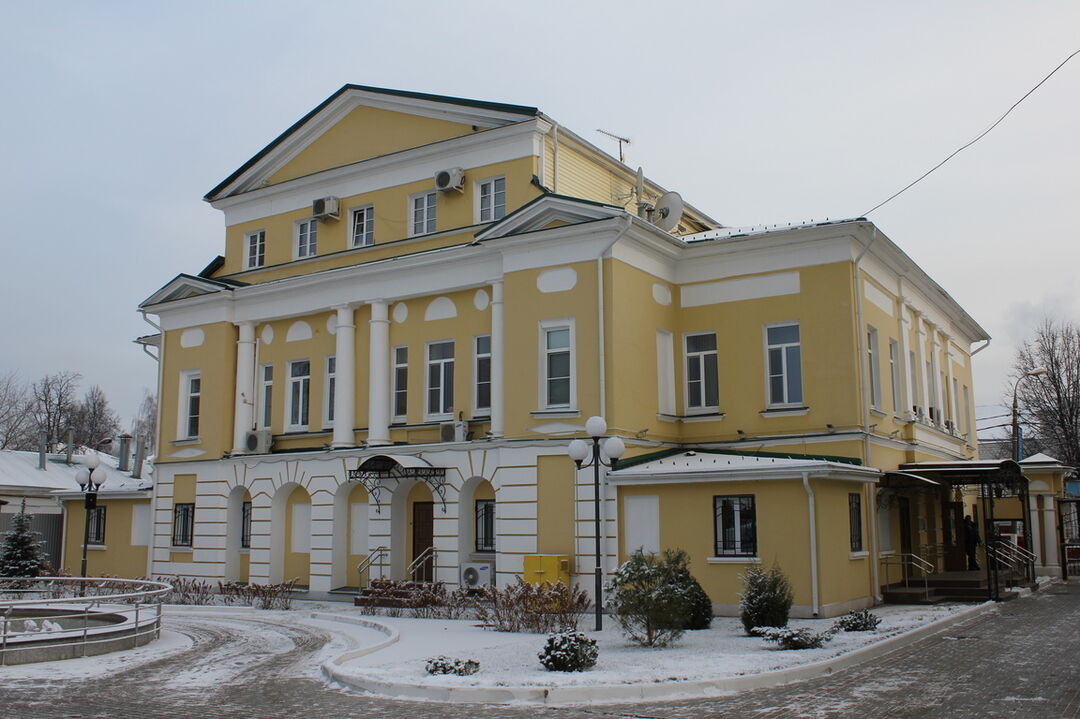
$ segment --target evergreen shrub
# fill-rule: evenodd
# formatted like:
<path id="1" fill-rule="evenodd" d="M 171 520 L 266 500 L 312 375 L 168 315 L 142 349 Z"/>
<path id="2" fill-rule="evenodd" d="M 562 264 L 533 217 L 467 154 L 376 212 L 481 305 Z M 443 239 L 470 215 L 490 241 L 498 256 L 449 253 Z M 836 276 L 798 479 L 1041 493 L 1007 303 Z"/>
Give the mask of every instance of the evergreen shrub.
<path id="1" fill-rule="evenodd" d="M 544 647 L 538 654 L 538 658 L 545 668 L 550 671 L 573 672 L 583 671 L 594 666 L 597 662 L 598 652 L 596 640 L 591 638 L 580 632 L 565 632 L 550 635 L 547 639 Z"/>
<path id="2" fill-rule="evenodd" d="M 815 633 L 805 628 L 754 627 L 750 633 L 761 637 L 768 641 L 777 643 L 782 650 L 794 650 L 820 648 L 826 643 L 832 639 L 834 632 L 832 628 L 820 633 Z"/>
<path id="3" fill-rule="evenodd" d="M 833 626 L 833 631 L 845 631 L 849 632 L 862 631 L 874 631 L 881 622 L 881 618 L 873 614 L 867 609 L 856 611 L 852 611 L 838 619 Z"/>
<path id="4" fill-rule="evenodd" d="M 0 546 L 0 577 L 10 578 L 21 577 L 38 577 L 42 569 L 44 560 L 42 549 L 44 542 L 38 539 L 39 533 L 30 530 L 32 515 L 25 512 L 25 500 L 23 500 L 19 513 L 13 515 L 11 527 L 3 536 Z"/>
<path id="5" fill-rule="evenodd" d="M 639 550 L 613 573 L 606 590 L 608 608 L 627 637 L 636 643 L 647 646 L 666 646 L 679 638 L 686 629 L 707 628 L 711 620 L 711 601 L 689 571 L 686 551 L 666 549 L 661 556 L 646 555 Z"/>
<path id="6" fill-rule="evenodd" d="M 438 656 L 427 660 L 426 665 L 426 671 L 430 674 L 435 675 L 450 674 L 464 676 L 475 674 L 479 669 L 480 665 L 478 661 L 470 659 L 461 659 L 444 656 Z"/>
<path id="7" fill-rule="evenodd" d="M 755 627 L 785 627 L 788 622 L 789 613 L 793 600 L 793 592 L 789 581 L 778 565 L 774 564 L 770 569 L 766 570 L 759 566 L 750 566 L 742 575 L 743 591 L 740 595 L 741 619 L 744 628 L 749 635 Z"/>

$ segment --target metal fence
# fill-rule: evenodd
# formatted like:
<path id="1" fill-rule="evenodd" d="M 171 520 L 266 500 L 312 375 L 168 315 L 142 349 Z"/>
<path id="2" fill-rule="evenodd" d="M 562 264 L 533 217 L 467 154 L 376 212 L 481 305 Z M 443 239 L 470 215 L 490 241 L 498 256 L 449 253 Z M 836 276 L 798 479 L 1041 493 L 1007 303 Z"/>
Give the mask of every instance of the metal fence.
<path id="1" fill-rule="evenodd" d="M 38 533 L 40 540 L 44 542 L 43 551 L 46 560 L 55 568 L 59 568 L 61 563 L 63 528 L 63 514 L 50 514 L 38 513 L 32 515 L 30 525 L 31 531 Z M 0 513 L 0 535 L 10 530 L 15 514 L 9 513 Z"/>

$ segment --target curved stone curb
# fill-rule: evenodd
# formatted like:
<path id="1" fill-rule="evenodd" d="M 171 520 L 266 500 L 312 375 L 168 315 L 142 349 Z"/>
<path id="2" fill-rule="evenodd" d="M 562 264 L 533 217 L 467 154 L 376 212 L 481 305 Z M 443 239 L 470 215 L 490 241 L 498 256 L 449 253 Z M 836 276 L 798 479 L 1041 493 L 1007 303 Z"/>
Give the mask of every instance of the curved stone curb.
<path id="1" fill-rule="evenodd" d="M 333 666 L 339 666 L 346 662 L 378 651 L 399 641 L 401 635 L 397 629 L 370 619 L 331 614 L 320 612 L 310 612 L 310 618 L 328 621 L 352 624 L 375 630 L 385 635 L 386 639 L 375 644 L 346 652 L 322 664 L 322 671 L 330 678 L 337 680 Z"/>
<path id="2" fill-rule="evenodd" d="M 825 660 L 768 672 L 714 679 L 679 682 L 544 687 L 540 686 L 467 686 L 457 687 L 386 681 L 346 671 L 340 666 L 353 658 L 369 654 L 398 640 L 397 633 L 393 629 L 369 620 L 350 620 L 393 635 L 393 638 L 374 646 L 349 652 L 323 664 L 322 668 L 327 677 L 347 687 L 389 698 L 456 703 L 489 704 L 542 704 L 547 705 L 594 704 L 703 698 L 806 680 L 831 673 L 883 655 L 900 647 L 944 630 L 960 622 L 995 609 L 996 603 L 986 602 L 912 630 Z"/>

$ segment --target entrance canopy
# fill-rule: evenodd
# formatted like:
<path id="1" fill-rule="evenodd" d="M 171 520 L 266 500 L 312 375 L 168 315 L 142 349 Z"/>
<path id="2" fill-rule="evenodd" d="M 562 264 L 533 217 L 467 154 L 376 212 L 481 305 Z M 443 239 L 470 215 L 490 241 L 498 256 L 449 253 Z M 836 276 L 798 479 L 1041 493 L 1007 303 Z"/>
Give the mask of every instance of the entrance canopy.
<path id="1" fill-rule="evenodd" d="M 1027 479 L 1022 473 L 1020 465 L 1012 460 L 974 460 L 970 461 L 922 462 L 900 464 L 898 470 L 887 472 L 882 483 L 883 487 L 895 489 L 926 489 L 933 486 L 949 488 L 963 486 L 980 486 L 985 488 L 984 492 L 998 497 L 1019 495 L 1027 490 Z"/>
<path id="2" fill-rule="evenodd" d="M 359 459 L 357 468 L 346 471 L 349 481 L 358 481 L 363 485 L 376 505 L 376 512 L 380 514 L 382 504 L 380 500 L 381 492 L 393 489 L 385 483 L 395 479 L 399 484 L 402 480 L 417 480 L 426 482 L 433 492 L 439 496 L 444 513 L 446 509 L 445 498 L 446 468 L 434 467 L 420 456 L 406 455 L 374 455 Z"/>

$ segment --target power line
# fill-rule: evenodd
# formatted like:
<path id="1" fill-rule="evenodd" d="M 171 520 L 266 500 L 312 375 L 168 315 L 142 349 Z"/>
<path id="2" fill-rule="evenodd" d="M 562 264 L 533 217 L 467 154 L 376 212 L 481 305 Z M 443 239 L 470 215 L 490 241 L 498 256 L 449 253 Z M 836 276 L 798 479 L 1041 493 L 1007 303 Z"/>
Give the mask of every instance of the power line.
<path id="1" fill-rule="evenodd" d="M 971 140 L 950 154 L 937 164 L 903 188 L 869 210 L 860 215 L 865 217 L 899 196 L 918 183 L 945 164 L 955 156 L 972 145 L 986 135 L 1005 119 L 1010 113 L 1076 55 L 1080 53 L 1080 48 L 1073 52 L 1033 87 L 1020 98 L 988 128 Z"/>
<path id="2" fill-rule="evenodd" d="M 979 418 L 975 421 L 982 421 L 1001 418 L 1004 417 L 1012 417 L 1011 412 L 1002 414 L 985 417 Z"/>

